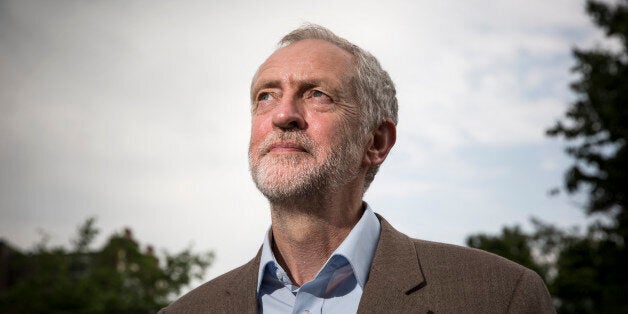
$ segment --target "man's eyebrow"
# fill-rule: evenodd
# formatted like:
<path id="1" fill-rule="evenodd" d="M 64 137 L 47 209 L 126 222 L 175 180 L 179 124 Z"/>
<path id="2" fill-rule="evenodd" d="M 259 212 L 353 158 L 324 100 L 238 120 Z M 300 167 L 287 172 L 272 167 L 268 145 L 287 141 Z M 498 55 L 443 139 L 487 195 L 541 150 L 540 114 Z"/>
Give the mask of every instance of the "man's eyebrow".
<path id="1" fill-rule="evenodd" d="M 251 89 L 251 93 L 250 97 L 252 101 L 255 101 L 256 95 L 261 89 L 272 88 L 279 88 L 281 84 L 282 83 L 278 80 L 268 80 L 264 81 L 258 81 L 254 83 Z"/>
<path id="2" fill-rule="evenodd" d="M 327 87 L 328 85 L 329 84 L 325 84 L 323 79 L 305 79 L 307 80 L 302 80 L 300 86 L 301 84 L 302 88 L 310 88 L 318 86 Z"/>
<path id="3" fill-rule="evenodd" d="M 254 86 L 253 90 L 257 90 L 265 88 L 273 88 L 278 87 L 282 84 L 281 83 L 279 80 L 267 80 L 265 81 L 257 82 Z"/>
<path id="4" fill-rule="evenodd" d="M 279 80 L 263 80 L 265 81 L 260 81 L 256 82 L 253 86 L 253 91 L 257 91 L 261 89 L 268 88 L 275 88 L 280 87 L 281 83 Z"/>
<path id="5" fill-rule="evenodd" d="M 306 79 L 297 79 L 293 80 L 288 84 L 293 84 L 298 86 L 303 91 L 311 88 L 320 86 L 337 97 L 341 99 L 346 99 L 346 92 L 341 89 L 335 88 L 328 84 L 326 78 L 308 78 Z M 256 82 L 251 90 L 251 100 L 254 101 L 257 96 L 257 94 L 260 90 L 270 88 L 280 88 L 282 84 L 282 81 L 274 79 L 272 80 L 264 80 Z"/>
<path id="6" fill-rule="evenodd" d="M 330 84 L 330 79 L 320 78 L 312 78 L 310 79 L 306 79 L 301 81 L 301 85 L 303 89 L 308 89 L 316 87 L 320 87 L 324 89 L 324 91 L 331 94 L 331 96 L 337 100 L 346 100 L 348 95 L 347 94 L 347 86 L 340 83 Z"/>

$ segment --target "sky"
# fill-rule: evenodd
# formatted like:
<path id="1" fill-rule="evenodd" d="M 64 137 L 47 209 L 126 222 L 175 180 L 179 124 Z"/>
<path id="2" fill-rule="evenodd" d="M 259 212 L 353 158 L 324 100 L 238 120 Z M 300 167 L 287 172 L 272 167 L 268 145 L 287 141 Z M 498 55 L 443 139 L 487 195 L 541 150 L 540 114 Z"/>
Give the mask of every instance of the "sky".
<path id="1" fill-rule="evenodd" d="M 102 232 L 94 247 L 103 244 L 109 234 L 130 226 L 139 242 L 173 252 L 192 246 L 195 251 L 213 250 L 217 256 L 206 277 L 212 278 L 248 261 L 257 251 L 270 224 L 268 205 L 249 177 L 247 154 L 250 131 L 249 83 L 258 66 L 271 54 L 282 36 L 306 22 L 321 24 L 374 54 L 396 83 L 399 106 L 398 141 L 363 199 L 399 230 L 412 237 L 463 245 L 466 237 L 476 232 L 497 233 L 504 225 L 528 225 L 530 216 L 561 226 L 582 225 L 586 220 L 577 197 L 547 195 L 549 190 L 562 186 L 563 173 L 572 161 L 563 153 L 565 143 L 544 135 L 575 98 L 567 86 L 573 81 L 571 48 L 594 46 L 602 37 L 585 14 L 581 0 L 356 1 L 78 1 L 0 0 L 0 236 L 19 249 L 29 249 L 46 233 L 52 245 L 68 245 L 80 223 L 93 216 Z"/>

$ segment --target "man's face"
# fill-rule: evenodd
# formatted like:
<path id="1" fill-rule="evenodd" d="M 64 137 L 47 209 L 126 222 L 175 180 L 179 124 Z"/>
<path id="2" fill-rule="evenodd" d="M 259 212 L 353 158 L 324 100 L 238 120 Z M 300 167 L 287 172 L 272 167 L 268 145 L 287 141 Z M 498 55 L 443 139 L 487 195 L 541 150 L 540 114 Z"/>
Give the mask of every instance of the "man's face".
<path id="1" fill-rule="evenodd" d="M 355 179 L 361 167 L 364 153 L 364 136 L 359 135 L 359 109 L 354 101 L 350 83 L 355 73 L 350 54 L 330 43 L 320 40 L 302 40 L 276 51 L 259 69 L 252 86 L 252 127 L 249 151 L 249 162 L 253 178 L 261 192 L 270 199 L 276 200 L 324 192 Z"/>

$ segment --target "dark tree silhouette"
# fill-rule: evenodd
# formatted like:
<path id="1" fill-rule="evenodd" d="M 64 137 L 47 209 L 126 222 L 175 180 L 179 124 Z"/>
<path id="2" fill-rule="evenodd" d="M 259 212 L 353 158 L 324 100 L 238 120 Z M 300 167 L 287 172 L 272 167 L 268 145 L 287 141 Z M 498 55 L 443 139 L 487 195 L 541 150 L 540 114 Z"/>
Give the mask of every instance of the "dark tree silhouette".
<path id="1" fill-rule="evenodd" d="M 588 238 L 572 248 L 571 259 L 558 267 L 560 271 L 555 288 L 557 294 L 583 297 L 583 291 L 575 291 L 568 281 L 561 284 L 560 278 L 581 276 L 598 284 L 603 288 L 586 291 L 595 310 L 603 312 L 628 312 L 628 301 L 624 298 L 628 287 L 628 253 L 626 249 L 628 238 L 628 219 L 626 194 L 628 190 L 628 7 L 628 0 L 611 2 L 587 1 L 587 11 L 594 21 L 605 33 L 609 42 L 608 48 L 574 49 L 574 55 L 577 63 L 573 70 L 579 74 L 579 79 L 571 85 L 578 98 L 567 111 L 565 118 L 546 132 L 551 136 L 562 136 L 571 143 L 566 152 L 574 158 L 575 164 L 566 172 L 565 185 L 568 192 L 575 193 L 584 190 L 588 198 L 585 208 L 588 213 L 601 213 L 608 217 L 610 222 L 595 229 L 596 238 Z"/>
<path id="2" fill-rule="evenodd" d="M 582 189 L 586 190 L 588 197 L 586 208 L 589 213 L 604 213 L 609 215 L 619 223 L 617 231 L 621 236 L 625 237 L 626 214 L 628 185 L 628 18 L 628 1 L 623 0 L 614 6 L 596 1 L 587 1 L 587 10 L 597 25 L 604 30 L 609 39 L 610 45 L 617 48 L 574 49 L 574 55 L 577 63 L 573 70 L 581 77 L 570 86 L 577 96 L 577 100 L 571 105 L 563 121 L 559 121 L 546 133 L 551 136 L 561 136 L 572 143 L 565 151 L 575 159 L 575 163 L 566 174 L 565 185 L 568 192 L 575 193 Z"/>
<path id="3" fill-rule="evenodd" d="M 604 30 L 608 40 L 605 45 L 590 49 L 574 49 L 576 64 L 573 70 L 580 77 L 570 86 L 578 97 L 570 106 L 564 118 L 547 131 L 548 136 L 563 137 L 569 144 L 565 152 L 575 160 L 565 174 L 565 188 L 569 194 L 584 193 L 587 197 L 584 209 L 589 214 L 599 213 L 606 219 L 597 219 L 584 234 L 573 230 L 561 230 L 550 225 L 533 221 L 534 231 L 529 233 L 524 232 L 517 226 L 504 228 L 501 234 L 496 236 L 480 234 L 470 236 L 466 242 L 470 246 L 487 250 L 516 261 L 538 272 L 544 278 L 555 301 L 559 313 L 628 313 L 628 300 L 625 296 L 628 289 L 628 254 L 626 247 L 628 240 L 628 221 L 626 194 L 628 187 L 628 0 L 610 2 L 590 1 L 586 2 L 586 10 L 597 26 Z"/>
<path id="4" fill-rule="evenodd" d="M 213 253 L 196 254 L 187 249 L 177 254 L 164 253 L 165 257 L 161 262 L 150 245 L 142 249 L 134 238 L 130 229 L 125 229 L 122 233 L 112 235 L 102 249 L 93 251 L 89 248 L 99 231 L 94 226 L 94 219 L 88 219 L 78 230 L 78 237 L 73 241 L 73 247 L 69 250 L 62 248 L 48 248 L 44 241 L 31 252 L 14 254 L 10 260 L 9 270 L 15 274 L 15 282 L 4 291 L 0 291 L 0 313 L 154 313 L 165 305 L 195 278 L 201 279 L 206 268 L 211 264 Z"/>

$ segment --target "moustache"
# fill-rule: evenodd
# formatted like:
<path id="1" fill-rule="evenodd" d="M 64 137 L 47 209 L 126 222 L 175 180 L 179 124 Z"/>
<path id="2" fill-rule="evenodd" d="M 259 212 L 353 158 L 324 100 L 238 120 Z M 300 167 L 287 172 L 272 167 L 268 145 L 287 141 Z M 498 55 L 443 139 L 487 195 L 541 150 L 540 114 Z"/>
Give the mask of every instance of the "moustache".
<path id="1" fill-rule="evenodd" d="M 296 147 L 303 150 L 305 152 L 311 154 L 315 150 L 316 146 L 313 140 L 310 139 L 305 133 L 297 131 L 278 131 L 274 132 L 267 137 L 260 146 L 259 151 L 261 155 L 265 155 L 270 152 L 273 147 L 280 146 L 285 146 Z"/>

